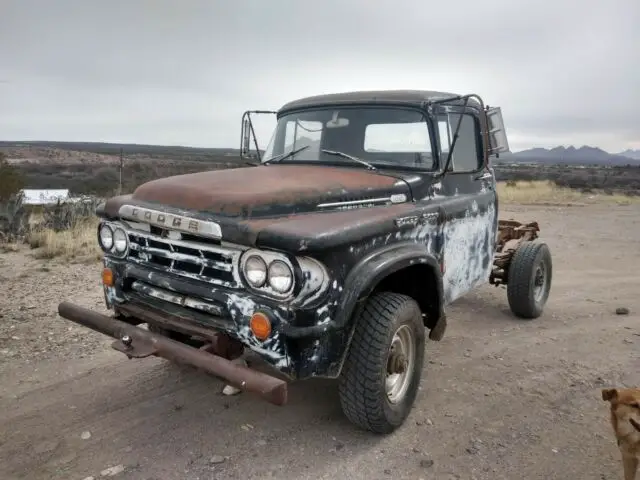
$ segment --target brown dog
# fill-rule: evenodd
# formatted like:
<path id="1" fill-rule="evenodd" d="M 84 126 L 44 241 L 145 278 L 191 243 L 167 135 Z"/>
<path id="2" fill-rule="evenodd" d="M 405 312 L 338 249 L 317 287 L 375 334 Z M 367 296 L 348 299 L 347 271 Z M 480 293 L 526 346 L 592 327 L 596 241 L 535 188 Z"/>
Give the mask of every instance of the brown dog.
<path id="1" fill-rule="evenodd" d="M 622 457 L 625 480 L 635 480 L 640 458 L 640 388 L 624 388 L 620 389 L 602 389 L 602 400 L 610 402 L 611 421 L 613 428 Z"/>

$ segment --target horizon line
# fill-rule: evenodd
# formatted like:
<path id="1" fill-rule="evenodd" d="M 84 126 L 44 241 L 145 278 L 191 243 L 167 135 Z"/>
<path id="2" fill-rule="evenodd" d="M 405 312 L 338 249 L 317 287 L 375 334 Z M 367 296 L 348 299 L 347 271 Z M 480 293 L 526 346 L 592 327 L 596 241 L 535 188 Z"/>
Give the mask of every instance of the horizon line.
<path id="1" fill-rule="evenodd" d="M 11 140 L 0 139 L 0 143 L 74 143 L 119 145 L 123 146 L 127 145 L 136 146 L 163 147 L 220 150 L 235 150 L 240 151 L 240 148 L 236 147 L 204 146 L 185 144 L 138 143 L 134 142 L 99 141 L 95 140 Z M 537 149 L 541 149 L 549 151 L 557 148 L 572 149 L 578 150 L 583 148 L 598 149 L 610 155 L 617 155 L 629 151 L 640 151 L 640 149 L 632 148 L 627 148 L 614 152 L 610 151 L 598 146 L 588 145 L 582 145 L 578 147 L 573 144 L 560 144 L 555 146 L 545 147 L 531 147 L 508 152 L 514 154 Z"/>

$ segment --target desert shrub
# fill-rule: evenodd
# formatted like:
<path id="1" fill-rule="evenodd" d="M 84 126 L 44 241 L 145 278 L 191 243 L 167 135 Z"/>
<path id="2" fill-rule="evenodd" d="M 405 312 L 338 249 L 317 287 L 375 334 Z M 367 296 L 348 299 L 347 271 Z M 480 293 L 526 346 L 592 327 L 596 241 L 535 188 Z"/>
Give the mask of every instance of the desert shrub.
<path id="1" fill-rule="evenodd" d="M 26 218 L 26 213 L 23 207 L 21 193 L 17 193 L 8 198 L 0 202 L 0 240 L 4 242 L 14 242 L 25 236 L 28 229 Z"/>
<path id="2" fill-rule="evenodd" d="M 29 234 L 28 240 L 30 247 L 37 250 L 34 254 L 35 258 L 50 259 L 60 257 L 65 260 L 85 260 L 92 261 L 102 258 L 102 252 L 99 247 L 96 236 L 97 227 L 98 221 L 97 217 L 81 219 L 75 223 L 71 229 L 58 231 L 48 228 L 39 229 L 34 231 Z"/>
<path id="3" fill-rule="evenodd" d="M 65 202 L 52 205 L 24 205 L 19 196 L 14 196 L 12 203 L 6 202 L 0 206 L 0 241 L 5 245 L 13 245 L 17 242 L 27 243 L 31 248 L 35 250 L 34 255 L 38 258 L 47 258 L 62 257 L 66 259 L 89 259 L 94 260 L 101 257 L 101 252 L 97 244 L 96 233 L 98 219 L 95 215 L 95 209 L 100 199 L 91 198 L 73 202 Z"/>
<path id="4" fill-rule="evenodd" d="M 9 164 L 4 153 L 0 151 L 0 204 L 8 201 L 22 189 L 24 185 L 24 179 L 18 169 Z"/>

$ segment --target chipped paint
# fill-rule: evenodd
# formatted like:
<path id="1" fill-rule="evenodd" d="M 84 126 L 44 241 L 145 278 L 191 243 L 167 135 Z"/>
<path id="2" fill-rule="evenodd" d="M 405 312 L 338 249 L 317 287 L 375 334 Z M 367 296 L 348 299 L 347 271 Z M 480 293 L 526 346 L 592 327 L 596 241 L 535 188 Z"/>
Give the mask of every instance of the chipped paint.
<path id="1" fill-rule="evenodd" d="M 490 204 L 484 212 L 480 212 L 475 199 L 463 217 L 451 220 L 444 225 L 444 254 L 443 258 L 446 269 L 443 278 L 444 292 L 447 304 L 462 296 L 479 284 L 487 281 L 491 272 L 493 255 L 493 244 L 490 240 L 494 227 L 496 216 L 496 210 L 494 204 Z"/>
<path id="2" fill-rule="evenodd" d="M 105 299 L 106 308 L 111 309 L 117 303 L 124 301 L 117 294 L 117 290 L 113 287 L 103 286 L 103 288 Z"/>
<path id="3" fill-rule="evenodd" d="M 287 354 L 285 346 L 280 338 L 280 335 L 276 330 L 268 340 L 262 341 L 258 340 L 253 334 L 250 328 L 249 323 L 251 315 L 257 310 L 261 309 L 262 305 L 254 301 L 252 298 L 235 294 L 228 294 L 227 299 L 226 306 L 236 326 L 236 333 L 240 340 L 249 348 L 264 358 L 275 367 L 281 370 L 287 369 L 290 365 L 290 360 Z M 274 312 L 275 317 L 280 316 Z M 277 319 L 282 322 L 282 317 Z"/>
<path id="4" fill-rule="evenodd" d="M 168 252 L 149 242 L 153 231 L 132 230 L 148 239 L 142 247 L 132 246 L 133 254 L 127 263 L 161 271 L 154 274 L 155 284 L 173 284 L 176 275 L 198 283 L 198 305 L 203 306 L 210 296 L 222 305 L 232 335 L 275 367 L 312 376 L 333 372 L 349 343 L 351 318 L 337 309 L 346 296 L 360 295 L 344 283 L 352 268 L 365 257 L 396 244 L 408 244 L 416 258 L 405 258 L 403 266 L 429 263 L 443 272 L 442 303 L 450 303 L 489 277 L 492 261 L 496 212 L 495 198 L 490 195 L 495 180 L 491 175 L 477 182 L 478 172 L 449 174 L 412 172 L 377 173 L 323 165 L 275 165 L 171 178 L 141 186 L 134 195 L 114 200 L 105 207 L 105 216 L 113 218 L 119 204 L 137 205 L 144 210 L 155 207 L 160 212 L 219 225 L 223 237 L 238 246 L 210 245 L 221 257 L 212 258 L 203 247 L 195 258 L 183 249 L 170 247 Z M 258 253 L 267 263 L 275 259 L 284 261 L 295 273 L 295 283 L 284 295 L 269 288 L 248 288 L 242 273 L 242 262 L 248 253 Z M 264 342 L 254 338 L 249 325 L 251 314 L 259 309 L 270 312 L 274 327 L 271 337 Z M 166 231 L 164 236 L 152 239 L 187 248 L 200 247 L 198 243 Z M 191 287 L 185 282 L 176 287 L 176 296 L 187 298 Z M 231 187 L 239 176 L 252 187 L 240 192 Z M 201 267 L 199 273 L 179 268 L 182 262 L 190 262 Z M 149 260 L 155 257 L 169 261 L 169 266 L 151 265 Z M 383 261 L 394 262 L 391 254 Z"/>
<path id="5" fill-rule="evenodd" d="M 490 277 L 496 226 L 495 180 L 489 169 L 476 172 L 430 172 L 390 170 L 368 171 L 356 167 L 334 167 L 318 163 L 311 165 L 277 164 L 177 176 L 143 184 L 133 194 L 111 198 L 98 213 L 104 220 L 124 225 L 129 233 L 146 240 L 133 244 L 126 259 L 114 259 L 117 286 L 104 289 L 106 302 L 124 302 L 136 279 L 170 292 L 154 302 L 184 318 L 195 320 L 205 332 L 223 330 L 279 370 L 293 377 L 337 376 L 353 332 L 353 312 L 339 309 L 349 301 L 360 306 L 369 273 L 372 283 L 397 266 L 395 251 L 405 251 L 401 267 L 428 264 L 442 273 L 443 292 L 437 282 L 437 315 L 443 315 L 443 305 L 456 299 Z M 295 272 L 295 284 L 286 294 L 246 286 L 241 261 L 250 248 L 268 260 L 281 259 Z M 272 336 L 261 342 L 251 333 L 250 317 L 257 310 L 268 312 L 273 322 Z M 380 267 L 363 268 L 355 288 L 347 283 L 354 266 L 373 259 L 381 252 Z M 424 109 L 426 116 L 451 109 L 424 105 L 425 97 L 413 106 Z M 219 304 L 222 312 L 206 312 L 207 304 Z M 180 220 L 183 232 L 170 230 L 175 218 Z M 181 309 L 189 298 L 197 310 Z M 119 210 L 135 221 L 123 223 Z M 464 102 L 452 99 L 456 113 Z M 205 239 L 197 233 L 203 230 L 213 234 Z M 480 127 L 486 127 L 486 118 L 480 114 Z M 160 299 L 174 300 L 171 307 Z M 483 144 L 485 161 L 489 152 Z M 238 180 L 245 188 L 238 190 Z"/>

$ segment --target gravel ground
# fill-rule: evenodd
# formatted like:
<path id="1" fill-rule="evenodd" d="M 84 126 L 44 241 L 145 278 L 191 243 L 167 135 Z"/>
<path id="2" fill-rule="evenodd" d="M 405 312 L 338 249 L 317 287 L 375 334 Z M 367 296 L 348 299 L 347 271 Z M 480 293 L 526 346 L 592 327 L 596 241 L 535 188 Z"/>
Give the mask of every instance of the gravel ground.
<path id="1" fill-rule="evenodd" d="M 0 254 L 0 447 L 0 479 L 84 479 L 88 477 L 150 480 L 248 478 L 310 479 L 361 478 L 372 479 L 622 479 L 622 468 L 599 389 L 605 386 L 640 385 L 640 217 L 635 206 L 535 207 L 508 207 L 502 218 L 537 219 L 555 258 L 552 293 L 544 316 L 531 322 L 515 319 L 509 312 L 504 289 L 485 286 L 456 302 L 449 310 L 450 327 L 442 343 L 428 342 L 425 375 L 417 403 L 406 425 L 390 436 L 380 437 L 356 430 L 341 415 L 335 383 L 317 380 L 291 385 L 289 406 L 275 407 L 246 394 L 230 397 L 221 395 L 222 383 L 207 375 L 157 359 L 129 360 L 109 347 L 111 340 L 57 317 L 56 304 L 65 298 L 104 312 L 99 264 L 66 264 L 34 260 L 28 251 Z M 629 315 L 615 315 L 618 306 L 630 309 Z"/>

